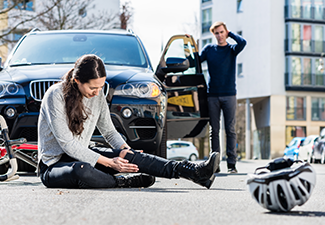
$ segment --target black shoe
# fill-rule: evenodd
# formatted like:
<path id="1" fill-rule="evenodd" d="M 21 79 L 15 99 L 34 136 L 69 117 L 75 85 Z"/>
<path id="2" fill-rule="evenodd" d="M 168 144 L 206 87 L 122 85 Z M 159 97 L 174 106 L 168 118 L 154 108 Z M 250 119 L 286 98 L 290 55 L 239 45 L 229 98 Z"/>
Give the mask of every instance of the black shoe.
<path id="1" fill-rule="evenodd" d="M 199 164 L 193 163 L 186 160 L 182 161 L 177 167 L 177 171 L 180 177 L 188 179 L 200 185 L 209 189 L 211 186 L 215 178 L 214 174 L 217 170 L 219 166 L 220 160 L 220 154 L 217 152 L 213 152 L 210 156 L 208 160 Z"/>
<path id="2" fill-rule="evenodd" d="M 234 167 L 232 168 L 228 168 L 228 173 L 238 173 L 237 169 Z"/>
<path id="3" fill-rule="evenodd" d="M 155 182 L 155 177 L 150 175 L 144 174 L 131 174 L 127 175 L 122 175 L 116 176 L 117 187 L 123 188 L 142 187 L 148 187 L 152 186 Z"/>

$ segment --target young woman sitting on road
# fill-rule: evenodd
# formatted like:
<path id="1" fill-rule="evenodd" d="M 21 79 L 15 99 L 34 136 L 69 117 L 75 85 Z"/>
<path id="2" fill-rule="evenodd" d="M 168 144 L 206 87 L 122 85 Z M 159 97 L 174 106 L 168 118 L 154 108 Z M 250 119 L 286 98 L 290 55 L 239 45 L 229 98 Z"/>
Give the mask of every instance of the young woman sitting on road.
<path id="1" fill-rule="evenodd" d="M 43 98 L 39 118 L 38 127 L 39 175 L 44 185 L 49 188 L 105 188 L 128 187 L 148 187 L 154 184 L 155 176 L 167 178 L 185 178 L 209 189 L 215 178 L 214 174 L 219 165 L 219 153 L 212 153 L 208 160 L 199 164 L 186 161 L 179 162 L 167 160 L 163 158 L 133 150 L 128 145 L 116 130 L 111 120 L 110 113 L 105 97 L 102 91 L 106 78 L 106 73 L 103 61 L 97 55 L 84 55 L 77 60 L 74 67 L 64 76 L 63 81 L 50 87 Z M 112 148 L 88 147 L 96 126 L 106 141 Z M 118 175 L 118 173 L 131 173 L 131 175 Z"/>

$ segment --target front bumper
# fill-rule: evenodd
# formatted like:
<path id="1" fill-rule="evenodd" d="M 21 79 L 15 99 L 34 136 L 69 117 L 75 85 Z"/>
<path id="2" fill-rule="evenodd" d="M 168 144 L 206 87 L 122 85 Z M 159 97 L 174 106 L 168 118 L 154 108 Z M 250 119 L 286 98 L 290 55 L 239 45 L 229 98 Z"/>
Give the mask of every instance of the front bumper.
<path id="1" fill-rule="evenodd" d="M 158 98 L 154 99 L 133 99 L 115 96 L 110 107 L 112 120 L 117 130 L 125 139 L 130 146 L 135 149 L 143 150 L 148 153 L 152 153 L 158 149 L 162 140 L 163 131 L 165 126 L 166 116 L 166 109 L 165 104 L 166 100 L 164 95 L 162 95 Z M 127 109 L 132 112 L 129 118 L 127 118 L 123 115 L 123 111 Z"/>

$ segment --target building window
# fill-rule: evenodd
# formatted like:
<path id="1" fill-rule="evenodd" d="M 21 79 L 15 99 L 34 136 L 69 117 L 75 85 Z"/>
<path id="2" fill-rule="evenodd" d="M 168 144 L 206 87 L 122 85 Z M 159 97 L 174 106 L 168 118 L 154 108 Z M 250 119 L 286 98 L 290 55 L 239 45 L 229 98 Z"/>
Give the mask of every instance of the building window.
<path id="1" fill-rule="evenodd" d="M 285 12 L 285 16 L 288 18 L 293 18 L 306 19 L 308 20 L 313 19 L 320 20 L 324 20 L 324 4 L 323 0 L 286 0 Z"/>
<path id="2" fill-rule="evenodd" d="M 202 10 L 202 33 L 209 32 L 210 27 L 212 24 L 212 8 L 208 8 L 210 9 L 206 9 Z"/>
<path id="3" fill-rule="evenodd" d="M 303 38 L 302 43 L 303 51 L 306 52 L 311 52 L 312 50 L 312 45 L 311 47 L 312 39 L 312 26 L 310 25 L 303 25 Z"/>
<path id="4" fill-rule="evenodd" d="M 312 98 L 312 112 L 311 114 L 312 118 L 310 118 L 314 121 L 320 121 L 320 120 L 324 121 L 325 119 L 325 98 Z"/>
<path id="5" fill-rule="evenodd" d="M 300 24 L 292 24 L 291 26 L 292 30 L 291 28 L 292 41 L 292 45 L 291 47 L 292 51 L 296 52 L 300 52 L 301 50 L 300 42 L 301 36 L 301 29 Z"/>
<path id="6" fill-rule="evenodd" d="M 312 71 L 311 58 L 303 58 L 303 70 L 302 85 L 312 85 Z"/>
<path id="7" fill-rule="evenodd" d="M 323 63 L 321 58 L 317 57 L 318 58 L 292 56 L 286 57 L 286 69 L 285 67 L 286 75 L 286 86 L 289 87 L 302 88 L 300 87 L 309 88 L 325 88 L 324 67 Z"/>
<path id="8" fill-rule="evenodd" d="M 302 17 L 306 19 L 311 19 L 312 17 L 311 11 L 312 5 L 312 0 L 302 0 L 302 10 L 303 14 Z"/>
<path id="9" fill-rule="evenodd" d="M 243 12 L 243 5 L 242 7 L 243 1 L 241 0 L 237 0 L 237 13 Z"/>
<path id="10" fill-rule="evenodd" d="M 314 36 L 315 44 L 315 52 L 320 53 L 324 52 L 324 42 L 323 44 L 324 38 L 324 28 L 325 27 L 316 25 L 315 28 L 315 32 L 314 30 L 315 36 L 314 34 L 315 38 Z"/>
<path id="11" fill-rule="evenodd" d="M 209 39 L 203 39 L 202 42 L 202 47 L 204 47 L 208 44 L 211 44 L 212 42 L 212 38 L 207 38 Z"/>
<path id="12" fill-rule="evenodd" d="M 305 103 L 305 97 L 301 97 L 287 96 L 286 99 L 286 119 L 289 120 L 306 120 Z"/>
<path id="13" fill-rule="evenodd" d="M 243 75 L 243 64 L 242 63 L 238 63 L 237 66 L 237 75 L 238 77 L 242 77 Z"/>
<path id="14" fill-rule="evenodd" d="M 25 0 L 20 3 L 19 2 L 15 8 L 18 9 L 30 11 L 34 11 L 33 7 L 34 3 L 34 1 L 32 0 Z M 5 9 L 9 7 L 15 3 L 11 0 L 3 0 L 3 9 Z"/>
<path id="15" fill-rule="evenodd" d="M 306 127 L 304 126 L 286 126 L 286 145 L 290 145 L 289 144 L 294 137 L 306 137 Z"/>
<path id="16" fill-rule="evenodd" d="M 319 20 L 323 20 L 324 16 L 324 5 L 323 0 L 314 0 L 314 9 L 315 13 L 314 18 Z"/>
<path id="17" fill-rule="evenodd" d="M 316 53 L 320 53 L 325 52 L 324 45 L 324 25 L 305 24 L 295 23 L 287 23 L 285 32 L 286 38 L 285 51 L 293 52 Z"/>
<path id="18" fill-rule="evenodd" d="M 318 59 L 315 60 L 315 86 L 323 86 L 325 85 L 324 82 L 325 81 L 324 76 L 324 66 L 322 61 L 323 60 L 318 58 Z"/>

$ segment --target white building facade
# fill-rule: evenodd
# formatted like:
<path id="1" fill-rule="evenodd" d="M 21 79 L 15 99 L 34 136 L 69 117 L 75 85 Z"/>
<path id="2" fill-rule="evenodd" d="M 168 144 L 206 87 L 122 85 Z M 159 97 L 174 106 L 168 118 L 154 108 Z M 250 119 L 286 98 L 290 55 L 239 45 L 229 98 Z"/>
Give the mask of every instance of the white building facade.
<path id="1" fill-rule="evenodd" d="M 246 158 L 260 158 L 265 159 L 283 156 L 284 149 L 293 137 L 306 136 L 313 134 L 319 134 L 321 129 L 325 126 L 325 81 L 322 57 L 325 52 L 324 36 L 325 38 L 325 25 L 324 0 L 201 0 L 201 22 L 202 26 L 200 42 L 201 49 L 206 43 L 216 42 L 209 30 L 210 25 L 216 21 L 224 21 L 227 25 L 228 29 L 243 36 L 247 41 L 247 45 L 237 58 L 237 95 L 238 103 L 246 104 L 251 110 L 246 111 Z"/>

